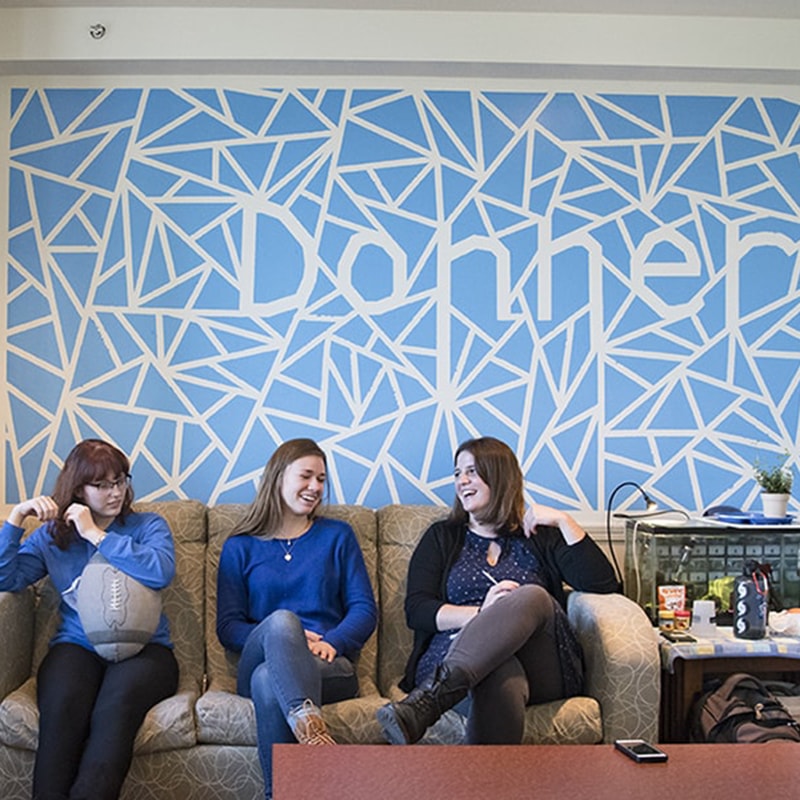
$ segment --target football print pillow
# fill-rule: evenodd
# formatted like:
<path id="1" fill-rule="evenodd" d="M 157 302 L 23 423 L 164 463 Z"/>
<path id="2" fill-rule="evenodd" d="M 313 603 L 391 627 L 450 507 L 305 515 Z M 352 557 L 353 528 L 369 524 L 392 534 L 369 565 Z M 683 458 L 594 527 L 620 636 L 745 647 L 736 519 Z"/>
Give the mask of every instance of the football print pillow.
<path id="1" fill-rule="evenodd" d="M 162 605 L 160 592 L 145 586 L 135 579 L 114 567 L 99 552 L 94 554 L 84 569 L 77 590 L 77 610 L 87 637 L 99 655 L 112 662 L 117 662 L 137 654 L 151 639 L 159 623 Z"/>

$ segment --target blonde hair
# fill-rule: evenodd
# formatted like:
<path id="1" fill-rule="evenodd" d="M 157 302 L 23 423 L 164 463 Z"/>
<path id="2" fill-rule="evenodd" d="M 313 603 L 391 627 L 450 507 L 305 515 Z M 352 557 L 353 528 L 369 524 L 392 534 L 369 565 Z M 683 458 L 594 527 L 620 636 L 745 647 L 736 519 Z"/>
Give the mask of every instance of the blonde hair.
<path id="1" fill-rule="evenodd" d="M 283 476 L 289 465 L 301 458 L 315 456 L 321 458 L 327 470 L 327 460 L 324 452 L 314 440 L 303 438 L 299 438 L 283 442 L 272 455 L 265 467 L 256 497 L 243 518 L 233 530 L 232 535 L 249 534 L 273 537 L 280 531 L 285 510 L 285 504 L 281 493 Z M 309 516 L 310 519 L 317 515 L 319 504 Z"/>
<path id="2" fill-rule="evenodd" d="M 525 508 L 522 471 L 515 455 L 508 445 L 494 437 L 482 437 L 464 441 L 457 449 L 454 458 L 454 465 L 462 452 L 468 452 L 473 456 L 477 473 L 490 489 L 490 501 L 487 508 L 476 517 L 480 522 L 492 525 L 497 529 L 503 528 L 510 532 L 521 531 Z M 466 523 L 469 517 L 456 493 L 449 518 L 456 523 Z"/>

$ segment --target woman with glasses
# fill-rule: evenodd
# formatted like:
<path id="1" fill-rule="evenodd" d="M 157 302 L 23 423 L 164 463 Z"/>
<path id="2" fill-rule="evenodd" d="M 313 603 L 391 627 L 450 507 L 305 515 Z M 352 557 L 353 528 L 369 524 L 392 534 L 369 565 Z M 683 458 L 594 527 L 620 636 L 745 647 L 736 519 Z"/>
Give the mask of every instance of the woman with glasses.
<path id="1" fill-rule="evenodd" d="M 78 583 L 88 562 L 98 553 L 117 569 L 154 591 L 169 585 L 175 570 L 173 541 L 166 521 L 157 514 L 132 512 L 133 491 L 130 484 L 129 461 L 121 451 L 107 442 L 90 438 L 78 444 L 67 457 L 52 493 L 17 503 L 0 530 L 0 591 L 18 591 L 48 575 L 60 596 L 61 622 L 37 673 L 37 699 L 40 713 L 39 740 L 34 769 L 33 796 L 35 800 L 81 799 L 112 800 L 118 797 L 132 758 L 135 736 L 149 708 L 177 691 L 178 667 L 174 656 L 166 617 L 162 614 L 155 633 L 137 654 L 113 663 L 96 653 L 82 624 L 76 601 Z M 24 519 L 33 516 L 42 524 L 22 542 Z"/>
<path id="2" fill-rule="evenodd" d="M 430 526 L 410 559 L 405 607 L 407 621 L 414 634 L 414 644 L 401 687 L 410 693 L 403 701 L 387 704 L 377 714 L 387 740 L 394 744 L 416 743 L 444 712 L 457 705 L 467 716 L 467 744 L 518 744 L 522 742 L 526 706 L 577 695 L 582 689 L 582 653 L 566 616 L 564 583 L 583 591 L 609 593 L 620 590 L 612 567 L 600 549 L 567 513 L 535 503 L 525 512 L 522 471 L 514 454 L 501 440 L 487 437 L 464 441 L 455 453 L 455 498 L 449 517 Z"/>
<path id="3" fill-rule="evenodd" d="M 376 604 L 362 554 L 354 532 L 346 522 L 318 516 L 327 481 L 325 452 L 312 440 L 302 438 L 283 442 L 267 462 L 256 498 L 223 547 L 219 563 L 217 634 L 225 649 L 240 654 L 237 675 L 237 693 L 253 700 L 256 715 L 259 756 L 268 799 L 272 793 L 272 744 L 291 742 L 314 745 L 334 745 L 321 714 L 321 705 L 355 697 L 359 689 L 354 660 L 377 624 Z"/>

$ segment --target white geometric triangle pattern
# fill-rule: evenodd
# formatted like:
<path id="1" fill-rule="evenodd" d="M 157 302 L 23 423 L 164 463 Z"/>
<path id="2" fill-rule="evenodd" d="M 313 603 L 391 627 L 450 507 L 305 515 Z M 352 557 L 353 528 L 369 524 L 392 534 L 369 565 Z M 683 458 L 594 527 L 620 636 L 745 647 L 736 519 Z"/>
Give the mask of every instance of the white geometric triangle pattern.
<path id="1" fill-rule="evenodd" d="M 89 435 L 111 439 L 130 454 L 139 498 L 196 497 L 209 502 L 250 501 L 265 462 L 278 442 L 301 434 L 316 438 L 330 455 L 331 499 L 377 506 L 390 502 L 451 502 L 452 449 L 469 435 L 496 435 L 512 445 L 523 463 L 529 493 L 541 501 L 575 509 L 602 509 L 609 490 L 622 480 L 638 480 L 660 502 L 693 510 L 724 501 L 749 508 L 757 492 L 749 470 L 755 455 L 790 452 L 797 471 L 800 381 L 800 105 L 772 97 L 327 89 L 17 89 L 11 93 L 6 353 L 5 501 L 47 490 L 73 442 Z"/>

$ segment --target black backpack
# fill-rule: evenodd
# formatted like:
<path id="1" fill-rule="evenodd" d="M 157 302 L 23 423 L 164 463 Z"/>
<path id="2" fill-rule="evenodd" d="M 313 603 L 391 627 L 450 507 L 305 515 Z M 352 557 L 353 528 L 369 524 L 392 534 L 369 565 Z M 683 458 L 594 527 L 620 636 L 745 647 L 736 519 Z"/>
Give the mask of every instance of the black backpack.
<path id="1" fill-rule="evenodd" d="M 748 674 L 738 673 L 730 676 L 723 682 L 718 681 L 702 694 L 693 706 L 691 724 L 691 739 L 695 742 L 726 743 L 760 743 L 775 740 L 786 740 L 800 742 L 800 726 L 784 706 L 762 681 Z"/>

